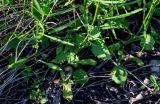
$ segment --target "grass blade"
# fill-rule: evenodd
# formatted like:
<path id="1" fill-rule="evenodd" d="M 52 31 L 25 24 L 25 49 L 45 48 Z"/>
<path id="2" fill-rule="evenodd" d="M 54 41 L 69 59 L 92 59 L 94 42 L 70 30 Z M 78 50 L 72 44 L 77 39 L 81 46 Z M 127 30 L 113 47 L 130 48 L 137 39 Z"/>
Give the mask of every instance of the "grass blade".
<path id="1" fill-rule="evenodd" d="M 62 40 L 48 35 L 43 35 L 46 37 L 56 42 L 57 42 L 61 43 L 65 45 L 74 46 L 74 44 L 69 42 L 65 41 Z"/>
<path id="2" fill-rule="evenodd" d="M 144 9 L 140 8 L 138 9 L 137 9 L 127 13 L 115 16 L 106 18 L 104 19 L 110 20 L 108 19 L 113 19 L 124 18 L 132 15 L 142 11 Z"/>

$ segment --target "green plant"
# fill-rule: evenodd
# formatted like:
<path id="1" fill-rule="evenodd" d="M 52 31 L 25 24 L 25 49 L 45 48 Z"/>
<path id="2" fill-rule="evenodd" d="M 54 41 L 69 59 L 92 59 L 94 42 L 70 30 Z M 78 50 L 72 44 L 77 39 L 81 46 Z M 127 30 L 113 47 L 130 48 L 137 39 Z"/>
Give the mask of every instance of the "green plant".
<path id="1" fill-rule="evenodd" d="M 111 74 L 113 75 L 111 76 L 113 81 L 118 84 L 124 84 L 125 83 L 127 79 L 127 74 L 128 76 L 126 69 L 120 66 L 115 66 L 117 67 L 114 67 Z"/>
<path id="2" fill-rule="evenodd" d="M 45 95 L 43 91 L 42 93 L 42 90 L 40 88 L 40 80 L 36 81 L 35 81 L 32 86 L 32 90 L 29 96 L 29 99 L 32 100 L 38 101 L 40 104 L 46 104 L 47 103 L 47 99 L 43 96 Z"/>
<path id="3" fill-rule="evenodd" d="M 85 84 L 86 83 L 88 79 L 88 75 L 87 74 L 84 70 L 80 69 L 74 71 L 73 76 L 73 80 L 74 79 L 73 81 L 71 78 L 72 75 L 69 75 L 69 76 L 65 74 L 65 71 L 60 68 L 60 67 L 56 65 L 51 63 L 47 63 L 41 60 L 38 60 L 41 62 L 45 64 L 54 71 L 60 71 L 61 78 L 60 83 L 60 84 L 62 87 L 63 94 L 64 98 L 66 98 L 68 100 L 72 100 L 73 96 L 72 89 L 72 85 L 75 83 Z M 94 65 L 96 64 L 96 62 L 92 60 L 87 59 L 85 60 L 78 61 L 79 63 L 77 64 L 84 64 L 87 65 L 85 64 Z M 70 71 L 72 71 L 71 69 Z"/>
<path id="4" fill-rule="evenodd" d="M 85 85 L 89 79 L 89 75 L 88 70 L 83 67 L 88 66 L 96 66 L 98 61 L 102 62 L 111 60 L 115 65 L 110 73 L 112 81 L 121 85 L 126 83 L 128 74 L 127 67 L 123 66 L 123 62 L 126 59 L 133 61 L 139 66 L 143 66 L 144 64 L 140 57 L 130 52 L 131 44 L 136 44 L 141 50 L 135 50 L 141 53 L 155 50 L 160 43 L 159 33 L 158 31 L 160 23 L 159 16 L 159 4 L 160 4 L 159 0 L 146 1 L 144 0 L 104 0 L 37 0 L 0 0 L 0 23 L 0 56 L 6 56 L 8 61 L 7 66 L 8 69 L 21 71 L 25 81 L 30 81 L 32 75 L 36 69 L 37 61 L 38 61 L 49 67 L 54 72 L 59 70 L 60 76 L 60 85 L 62 89 L 64 98 L 70 101 L 73 97 L 72 87 L 76 84 Z M 30 99 L 35 100 L 39 99 L 42 104 L 46 102 L 43 92 L 40 88 L 39 84 L 36 84 L 31 92 Z M 152 83 L 151 86 L 155 86 L 159 91 L 159 85 L 155 76 L 151 76 L 150 79 Z M 63 69 L 64 64 L 74 66 L 75 69 L 73 69 L 68 72 Z M 143 20 L 134 19 L 139 16 Z M 84 56 L 85 50 L 88 54 Z M 30 66 L 34 66 L 32 70 Z"/>
<path id="5" fill-rule="evenodd" d="M 150 75 L 149 80 L 150 78 L 150 85 L 152 88 L 153 86 L 156 91 L 160 91 L 160 81 L 159 81 L 157 76 L 153 75 Z"/>

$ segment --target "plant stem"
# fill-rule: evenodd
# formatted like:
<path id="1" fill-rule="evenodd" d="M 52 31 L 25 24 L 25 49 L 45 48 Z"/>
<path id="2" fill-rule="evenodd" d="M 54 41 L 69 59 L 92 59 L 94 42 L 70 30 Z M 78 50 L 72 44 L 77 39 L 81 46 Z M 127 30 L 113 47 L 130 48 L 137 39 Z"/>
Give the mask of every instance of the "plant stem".
<path id="1" fill-rule="evenodd" d="M 153 14 L 156 7 L 159 3 L 159 0 L 153 0 L 151 4 L 150 10 L 149 11 L 147 15 L 144 20 L 144 31 L 143 32 L 145 36 L 146 34 L 146 32 L 148 28 L 148 26 L 151 20 Z"/>
<path id="2" fill-rule="evenodd" d="M 93 20 L 92 24 L 93 26 L 95 22 L 98 14 L 99 4 L 99 2 L 96 2 L 96 8 Z"/>

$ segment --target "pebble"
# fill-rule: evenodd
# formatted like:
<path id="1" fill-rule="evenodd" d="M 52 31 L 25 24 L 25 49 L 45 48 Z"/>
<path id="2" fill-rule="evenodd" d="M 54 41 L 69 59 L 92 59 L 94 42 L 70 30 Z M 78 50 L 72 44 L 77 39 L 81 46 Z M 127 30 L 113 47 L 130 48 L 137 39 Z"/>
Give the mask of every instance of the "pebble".
<path id="1" fill-rule="evenodd" d="M 132 104 L 137 101 L 141 100 L 145 97 L 144 96 L 143 92 L 142 92 L 135 97 L 131 97 L 129 101 L 131 104 Z"/>
<path id="2" fill-rule="evenodd" d="M 150 67 L 151 71 L 153 72 L 160 73 L 160 65 L 159 67 L 160 63 L 160 60 L 152 60 L 148 63 L 151 65 L 154 65 Z M 159 65 L 158 66 L 158 64 L 159 64 Z"/>

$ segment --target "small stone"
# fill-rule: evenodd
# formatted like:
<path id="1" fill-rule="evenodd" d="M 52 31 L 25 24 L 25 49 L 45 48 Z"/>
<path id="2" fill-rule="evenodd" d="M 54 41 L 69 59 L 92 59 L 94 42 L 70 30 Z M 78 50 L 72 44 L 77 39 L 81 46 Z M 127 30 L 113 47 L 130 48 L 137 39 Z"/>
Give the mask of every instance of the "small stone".
<path id="1" fill-rule="evenodd" d="M 121 99 L 121 95 L 117 95 L 117 98 L 120 99 Z"/>
<path id="2" fill-rule="evenodd" d="M 138 57 L 142 57 L 143 53 L 144 52 L 138 52 L 140 51 L 136 52 L 136 56 Z"/>
<path id="3" fill-rule="evenodd" d="M 118 93 L 118 90 L 116 88 L 112 87 L 111 86 L 110 91 L 112 91 L 116 93 Z"/>
<path id="4" fill-rule="evenodd" d="M 132 104 L 137 101 L 142 100 L 144 98 L 144 94 L 142 92 L 135 97 L 131 97 L 129 101 L 131 104 Z"/>
<path id="5" fill-rule="evenodd" d="M 143 82 L 144 82 L 144 84 L 148 85 L 149 83 L 149 79 L 147 78 L 145 78 Z"/>
<path id="6" fill-rule="evenodd" d="M 61 95 L 62 93 L 59 86 L 58 85 L 54 85 L 50 87 L 46 90 L 46 96 L 48 100 L 48 103 L 46 104 L 61 104 Z"/>
<path id="7" fill-rule="evenodd" d="M 148 63 L 151 65 L 154 65 L 152 66 L 151 67 L 151 71 L 153 72 L 160 73 L 160 67 L 157 65 L 160 64 L 160 60 L 152 60 Z"/>
<path id="8" fill-rule="evenodd" d="M 60 80 L 61 79 L 56 79 L 52 82 L 55 84 L 59 84 Z"/>
<path id="9" fill-rule="evenodd" d="M 66 71 L 72 71 L 73 70 L 72 66 L 65 66 L 64 69 Z"/>
<path id="10" fill-rule="evenodd" d="M 131 49 L 135 52 L 140 50 L 140 47 L 138 45 L 132 44 L 131 45 Z"/>

